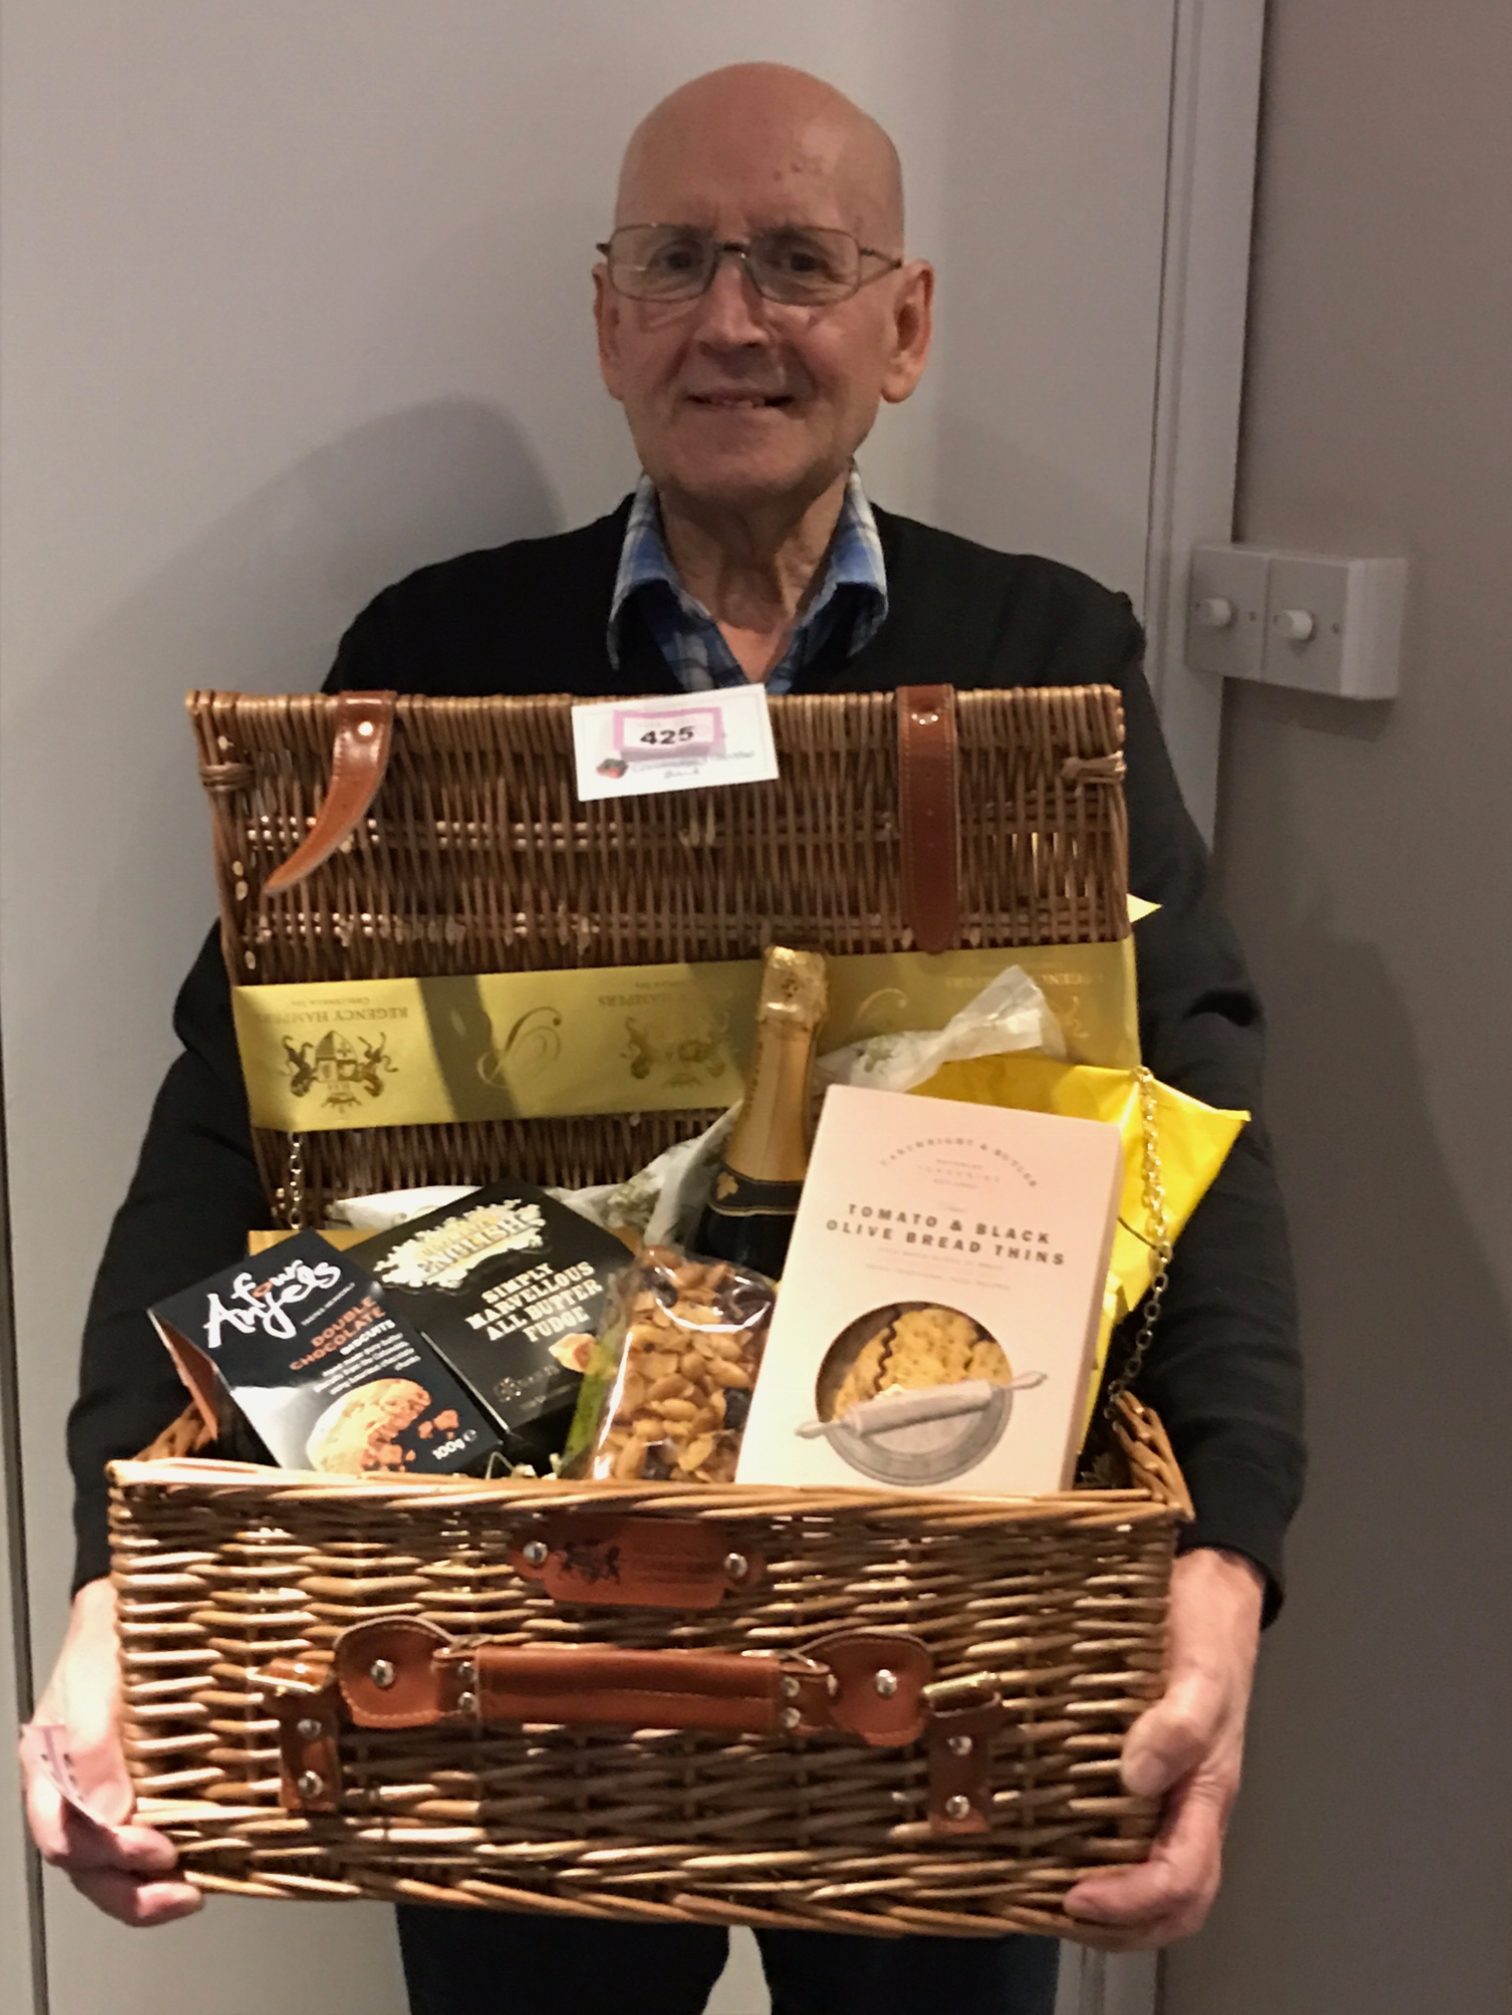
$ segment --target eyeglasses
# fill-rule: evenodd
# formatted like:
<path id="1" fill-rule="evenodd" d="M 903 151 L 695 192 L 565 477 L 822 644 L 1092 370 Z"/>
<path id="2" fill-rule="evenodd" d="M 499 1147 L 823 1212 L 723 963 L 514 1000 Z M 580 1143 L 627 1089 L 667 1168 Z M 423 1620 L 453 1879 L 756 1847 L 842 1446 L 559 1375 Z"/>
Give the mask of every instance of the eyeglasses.
<path id="1" fill-rule="evenodd" d="M 862 245 L 846 231 L 814 226 L 786 226 L 758 233 L 746 241 L 718 240 L 707 230 L 685 225 L 652 224 L 622 226 L 595 249 L 606 259 L 610 282 L 620 293 L 638 300 L 668 302 L 694 299 L 707 291 L 725 254 L 738 259 L 760 294 L 768 300 L 789 305 L 822 305 L 846 300 L 868 281 L 901 267 L 904 260 Z M 867 260 L 881 262 L 874 273 L 863 270 Z"/>

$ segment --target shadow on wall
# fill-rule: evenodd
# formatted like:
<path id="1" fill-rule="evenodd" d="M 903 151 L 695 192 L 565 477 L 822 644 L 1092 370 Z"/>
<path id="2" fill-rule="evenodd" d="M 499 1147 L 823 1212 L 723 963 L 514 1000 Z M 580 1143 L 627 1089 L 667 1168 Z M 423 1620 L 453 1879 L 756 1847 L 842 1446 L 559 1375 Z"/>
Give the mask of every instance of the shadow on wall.
<path id="1" fill-rule="evenodd" d="M 97 995 L 106 970 L 138 997 L 162 1000 L 210 918 L 209 849 L 181 698 L 194 685 L 267 692 L 309 690 L 325 676 L 344 628 L 377 591 L 419 565 L 471 548 L 560 529 L 560 508 L 524 428 L 509 414 L 475 401 L 449 398 L 388 415 L 322 446 L 209 527 L 51 665 L 36 667 L 8 711 L 12 783 L 7 817 L 49 868 L 47 892 L 69 915 L 66 931 L 49 930 L 49 991 L 66 999 Z M 142 928 L 147 900 L 182 911 L 181 956 L 166 975 L 163 923 Z M 18 1058 L 44 1054 L 46 1028 L 18 1026 L 7 1032 Z M 13 946 L 21 956 L 28 921 L 19 917 Z M 59 784 L 66 777 L 89 802 L 86 809 Z M 128 1038 L 119 1062 L 141 1066 Z M 168 871 L 172 849 L 184 865 L 181 876 Z M 116 1037 L 102 1028 L 101 1047 L 109 1053 Z M 45 1018 L 47 1002 L 26 998 Z M 49 920 L 32 913 L 34 934 Z"/>
<path id="2" fill-rule="evenodd" d="M 265 567 L 270 578 L 299 584 L 303 574 L 331 592 L 348 621 L 373 593 L 421 565 L 472 549 L 563 529 L 559 504 L 526 430 L 510 415 L 476 400 L 442 398 L 371 422 L 323 447 L 292 470 L 268 499 L 276 508 L 284 497 L 295 506 L 294 537 L 286 537 L 273 509 L 263 514 Z"/>
<path id="3" fill-rule="evenodd" d="M 1302 1296 L 1311 1456 L 1308 1496 L 1291 1540 L 1288 1607 L 1263 1653 L 1246 1779 L 1231 1840 L 1226 1887 L 1205 1937 L 1165 1957 L 1166 2001 L 1172 2009 L 1272 2015 L 1273 2010 L 1491 2008 L 1455 1970 L 1476 1965 L 1482 1926 L 1503 1916 L 1502 1864 L 1482 1849 L 1512 1794 L 1505 1730 L 1512 1715 L 1512 1670 L 1505 1654 L 1505 1535 L 1512 1525 L 1506 1450 L 1512 1335 L 1505 1250 L 1489 1250 L 1463 1202 L 1478 1179 L 1440 1138 L 1431 1097 L 1438 1060 L 1422 1049 L 1410 1010 L 1377 946 L 1335 934 L 1327 857 L 1314 857 L 1278 762 L 1244 783 L 1241 830 L 1224 858 L 1265 864 L 1231 893 L 1271 1019 L 1267 1105 L 1289 1206 Z M 1386 727 L 1359 709 L 1265 693 L 1265 716 L 1373 741 Z"/>

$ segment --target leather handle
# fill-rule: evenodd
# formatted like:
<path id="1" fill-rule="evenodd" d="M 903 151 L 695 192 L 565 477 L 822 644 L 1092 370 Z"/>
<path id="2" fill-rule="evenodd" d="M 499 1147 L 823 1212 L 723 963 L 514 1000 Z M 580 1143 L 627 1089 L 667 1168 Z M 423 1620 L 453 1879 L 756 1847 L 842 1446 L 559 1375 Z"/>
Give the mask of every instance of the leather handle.
<path id="1" fill-rule="evenodd" d="M 898 756 L 900 847 L 904 921 L 918 950 L 935 954 L 957 946 L 961 939 L 958 750 L 954 688 L 940 685 L 902 687 L 898 693 Z"/>
<path id="2" fill-rule="evenodd" d="M 627 1649 L 612 1645 L 523 1646 L 459 1641 L 427 1618 L 383 1617 L 349 1627 L 333 1645 L 328 1668 L 346 1719 L 357 1728 L 424 1728 L 443 1725 L 544 1723 L 629 1730 L 660 1728 L 776 1736 L 838 1730 L 884 1748 L 915 1740 L 923 1727 L 924 1693 L 933 1676 L 933 1658 L 920 1639 L 896 1632 L 840 1630 L 805 1646 L 802 1654 Z M 265 1691 L 298 1693 L 275 1666 L 264 1674 Z"/>
<path id="3" fill-rule="evenodd" d="M 267 876 L 263 893 L 278 894 L 294 887 L 334 854 L 365 820 L 383 780 L 392 749 L 396 694 L 391 692 L 345 692 L 336 696 L 335 711 L 336 727 L 329 785 L 309 832 L 294 853 Z"/>
<path id="4" fill-rule="evenodd" d="M 768 1736 L 783 1732 L 813 1732 L 828 1725 L 826 1672 L 809 1661 L 725 1653 L 666 1652 L 605 1648 L 518 1648 L 493 1645 L 443 1660 L 443 1689 L 452 1693 L 451 1711 L 466 1713 L 461 1701 L 467 1692 L 475 1695 L 477 1716 L 486 1723 L 550 1722 L 566 1726 L 631 1730 L 655 1728 Z M 457 1677 L 471 1667 L 472 1684 Z"/>
<path id="5" fill-rule="evenodd" d="M 979 1689 L 959 1681 L 933 1687 L 934 1659 L 921 1639 L 901 1632 L 841 1630 L 808 1644 L 803 1653 L 746 1653 L 627 1649 L 609 1645 L 522 1646 L 460 1641 L 426 1618 L 388 1616 L 350 1626 L 329 1651 L 276 1659 L 253 1678 L 279 1729 L 282 1805 L 293 1812 L 340 1812 L 344 1793 L 340 1739 L 344 1730 L 462 1730 L 533 1724 L 634 1733 L 650 1729 L 766 1737 L 841 1736 L 878 1748 L 904 1748 L 927 1736 L 928 1817 L 933 1831 L 978 1831 L 990 1822 L 990 1742 L 1004 1712 L 995 1690 L 956 1707 L 930 1699 Z"/>

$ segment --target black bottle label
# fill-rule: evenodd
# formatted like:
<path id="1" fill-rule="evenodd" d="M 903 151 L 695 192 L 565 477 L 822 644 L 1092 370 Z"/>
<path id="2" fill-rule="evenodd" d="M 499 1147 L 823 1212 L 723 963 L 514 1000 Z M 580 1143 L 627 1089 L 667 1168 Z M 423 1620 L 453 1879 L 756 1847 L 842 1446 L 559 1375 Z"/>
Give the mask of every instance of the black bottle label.
<path id="1" fill-rule="evenodd" d="M 800 1181 L 768 1181 L 748 1176 L 722 1164 L 718 1169 L 698 1233 L 698 1249 L 712 1257 L 723 1258 L 775 1278 L 783 1267 L 802 1188 Z"/>

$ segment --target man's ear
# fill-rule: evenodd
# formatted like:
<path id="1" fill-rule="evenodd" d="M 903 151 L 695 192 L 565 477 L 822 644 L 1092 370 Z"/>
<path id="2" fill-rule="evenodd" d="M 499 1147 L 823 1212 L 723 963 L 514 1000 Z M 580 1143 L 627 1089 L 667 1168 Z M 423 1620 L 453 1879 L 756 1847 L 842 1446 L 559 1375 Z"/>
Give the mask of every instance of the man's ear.
<path id="1" fill-rule="evenodd" d="M 619 297 L 609 283 L 605 266 L 601 263 L 593 268 L 594 308 L 599 362 L 602 378 L 611 396 L 618 400 L 622 397 L 618 352 L 618 327 Z"/>
<path id="2" fill-rule="evenodd" d="M 898 403 L 906 399 L 915 388 L 924 371 L 931 340 L 934 270 L 927 262 L 919 261 L 908 264 L 897 277 L 892 317 L 892 351 L 882 380 L 881 395 L 888 403 Z"/>

